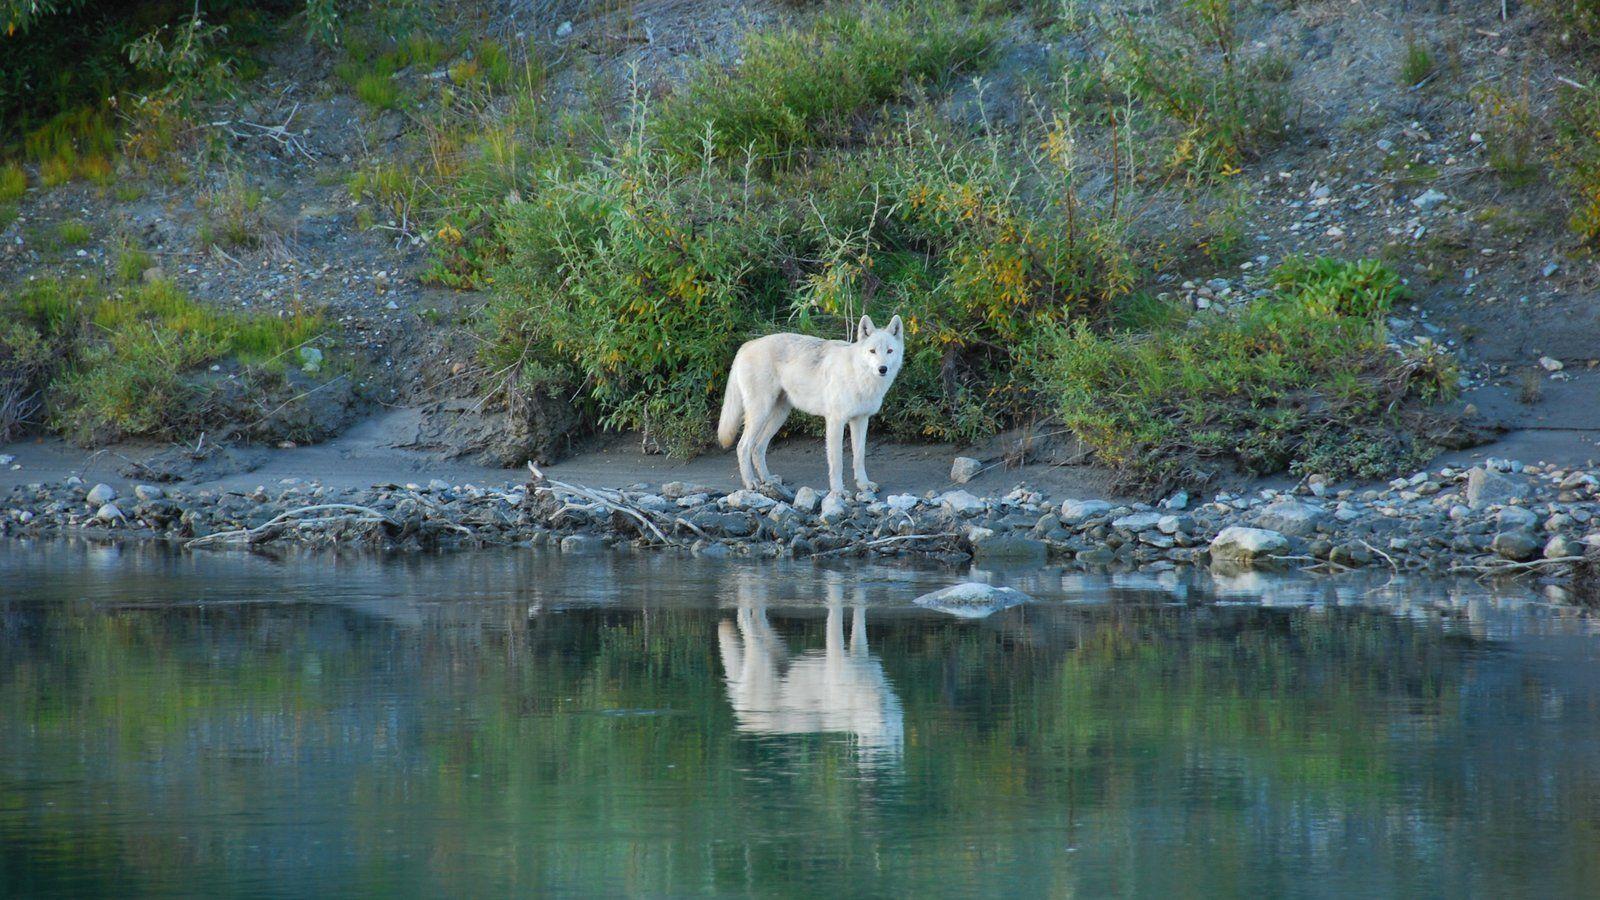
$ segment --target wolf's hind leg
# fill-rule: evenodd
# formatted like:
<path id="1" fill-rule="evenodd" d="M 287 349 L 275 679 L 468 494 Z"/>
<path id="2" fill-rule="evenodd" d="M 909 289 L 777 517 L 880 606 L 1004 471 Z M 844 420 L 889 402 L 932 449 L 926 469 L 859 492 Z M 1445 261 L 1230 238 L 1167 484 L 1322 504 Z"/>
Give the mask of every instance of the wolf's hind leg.
<path id="1" fill-rule="evenodd" d="M 792 408 L 786 398 L 780 397 L 773 405 L 761 428 L 760 433 L 754 446 L 754 467 L 762 483 L 769 483 L 775 481 L 768 467 L 766 456 L 771 442 L 786 421 Z"/>
<path id="2" fill-rule="evenodd" d="M 829 493 L 844 495 L 843 466 L 843 445 L 844 431 L 846 423 L 844 419 L 829 416 L 825 421 L 826 450 L 829 470 Z"/>

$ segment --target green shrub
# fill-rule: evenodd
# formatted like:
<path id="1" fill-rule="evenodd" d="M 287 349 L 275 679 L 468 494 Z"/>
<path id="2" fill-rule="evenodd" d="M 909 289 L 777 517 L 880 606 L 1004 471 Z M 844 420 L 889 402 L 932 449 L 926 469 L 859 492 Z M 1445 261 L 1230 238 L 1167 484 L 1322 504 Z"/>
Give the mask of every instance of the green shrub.
<path id="1" fill-rule="evenodd" d="M 1433 73 L 1436 65 L 1432 53 L 1426 44 L 1419 42 L 1408 36 L 1401 68 L 1400 80 L 1403 85 L 1410 87 L 1419 85 Z"/>
<path id="2" fill-rule="evenodd" d="M 806 26 L 754 32 L 745 43 L 740 64 L 729 69 L 709 62 L 664 102 L 654 127 L 662 144 L 682 162 L 699 161 L 706 146 L 719 158 L 741 159 L 747 151 L 762 159 L 779 156 L 792 148 L 818 144 L 839 135 L 857 112 L 899 96 L 916 82 L 939 82 L 984 63 L 996 36 L 993 24 L 974 21 L 949 4 L 893 7 L 872 3 L 858 9 L 838 8 L 824 13 Z"/>
<path id="3" fill-rule="evenodd" d="M 28 184 L 27 176 L 21 166 L 12 163 L 0 165 L 0 204 L 12 203 L 18 200 L 25 194 Z"/>
<path id="4" fill-rule="evenodd" d="M 359 77 L 355 83 L 355 92 L 358 98 L 372 108 L 379 110 L 389 110 L 399 108 L 400 93 L 391 76 L 378 73 L 369 73 Z"/>
<path id="5" fill-rule="evenodd" d="M 1424 350 L 1403 358 L 1384 344 L 1383 315 L 1402 290 L 1393 274 L 1370 262 L 1300 261 L 1273 272 L 1277 293 L 1236 313 L 1176 313 L 1172 324 L 1147 334 L 1098 333 L 1082 322 L 1045 333 L 1033 349 L 1032 363 L 1064 422 L 1131 484 L 1204 483 L 1223 464 L 1236 464 L 1253 473 L 1320 472 L 1331 477 L 1379 477 L 1419 461 L 1422 449 L 1396 413 L 1402 400 L 1434 400 L 1454 390 L 1456 370 L 1446 354 Z"/>
<path id="6" fill-rule="evenodd" d="M 545 175 L 523 201 L 504 208 L 500 234 L 508 258 L 492 275 L 498 294 L 490 360 L 515 390 L 579 394 L 602 427 L 643 429 L 673 454 L 692 454 L 708 441 L 727 367 L 740 341 L 782 329 L 841 337 L 857 316 L 903 314 L 908 330 L 907 364 L 878 421 L 891 434 L 950 440 L 972 439 L 1022 415 L 1028 407 L 1027 383 L 1017 375 L 1015 351 L 1040 328 L 1092 313 L 1132 284 L 1133 268 L 1114 222 L 1076 208 L 1070 190 L 1024 191 L 1018 185 L 1023 173 L 1003 154 L 907 126 L 867 152 L 839 152 L 770 182 L 709 167 L 688 175 L 649 140 L 647 128 L 614 159 Z"/>
<path id="7" fill-rule="evenodd" d="M 239 390 L 205 370 L 212 363 L 228 361 L 240 367 L 242 375 L 283 369 L 285 354 L 322 330 L 321 316 L 301 313 L 283 317 L 228 313 L 197 305 L 170 282 L 156 281 L 109 296 L 94 282 L 39 281 L 12 293 L 0 293 L 0 318 L 12 324 L 0 337 L 0 407 L 9 393 L 42 396 L 49 420 L 58 430 L 82 443 L 95 444 L 127 437 L 189 438 L 193 431 L 228 423 L 227 403 L 236 401 Z"/>
<path id="8" fill-rule="evenodd" d="M 1247 58 L 1241 46 L 1232 0 L 1189 0 L 1178 8 L 1176 25 L 1165 25 L 1156 20 L 1123 21 L 1113 34 L 1118 52 L 1109 63 L 1111 81 L 1171 122 L 1176 129 L 1169 154 L 1169 166 L 1205 178 L 1230 174 L 1281 139 L 1288 123 L 1288 95 L 1283 83 L 1291 73 L 1286 59 L 1269 53 Z"/>
<path id="9" fill-rule="evenodd" d="M 201 194 L 196 203 L 202 214 L 202 220 L 197 230 L 196 241 L 204 246 L 217 245 L 228 248 L 254 248 L 260 246 L 269 227 L 262 210 L 263 195 L 260 189 L 248 184 L 242 176 L 231 173 L 222 186 Z"/>

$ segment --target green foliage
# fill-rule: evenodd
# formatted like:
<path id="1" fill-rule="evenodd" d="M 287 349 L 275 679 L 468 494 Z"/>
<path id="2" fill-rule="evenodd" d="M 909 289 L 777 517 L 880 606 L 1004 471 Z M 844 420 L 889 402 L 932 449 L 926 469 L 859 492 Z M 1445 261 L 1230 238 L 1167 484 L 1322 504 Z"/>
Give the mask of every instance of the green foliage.
<path id="1" fill-rule="evenodd" d="M 1027 386 L 1016 376 L 1014 350 L 1040 328 L 1092 312 L 1131 285 L 1133 269 L 1114 222 L 1078 209 L 1069 183 L 1036 192 L 1019 188 L 1023 174 L 1006 154 L 911 126 L 886 134 L 871 152 L 840 152 L 769 182 L 709 165 L 687 174 L 640 128 L 615 159 L 545 175 L 526 201 L 506 206 L 501 233 L 508 260 L 493 273 L 500 297 L 493 323 L 493 361 L 521 391 L 557 384 L 580 392 L 604 427 L 645 429 L 672 453 L 691 454 L 708 440 L 728 362 L 742 340 L 780 329 L 840 336 L 861 312 L 904 315 L 908 331 L 907 363 L 878 422 L 893 435 L 970 440 L 1024 413 Z"/>
<path id="2" fill-rule="evenodd" d="M 1436 64 L 1431 51 L 1427 45 L 1418 41 L 1413 37 L 1408 37 L 1401 66 L 1400 81 L 1405 86 L 1415 86 L 1420 84 L 1434 72 Z"/>
<path id="3" fill-rule="evenodd" d="M 794 148 L 819 144 L 842 135 L 856 113 L 899 96 L 918 82 L 938 83 L 983 64 L 997 36 L 992 23 L 973 20 L 949 3 L 890 7 L 871 2 L 859 8 L 841 7 L 827 11 L 805 26 L 753 32 L 743 48 L 742 62 L 728 69 L 710 62 L 666 100 L 654 125 L 660 141 L 679 161 L 698 161 L 707 145 L 717 158 L 741 160 L 747 152 L 762 160 L 777 157 Z"/>
<path id="4" fill-rule="evenodd" d="M 1600 94 L 1593 90 L 1570 88 L 1563 90 L 1557 122 L 1557 134 L 1552 153 L 1556 168 L 1573 194 L 1570 226 L 1585 242 L 1591 250 L 1600 249 L 1600 141 L 1595 138 L 1600 132 Z"/>
<path id="5" fill-rule="evenodd" d="M 1600 0 L 1530 0 L 1529 5 L 1554 22 L 1558 27 L 1554 34 L 1563 43 L 1581 46 L 1593 46 L 1600 42 Z"/>
<path id="6" fill-rule="evenodd" d="M 398 108 L 400 99 L 399 90 L 390 76 L 377 73 L 369 73 L 359 77 L 354 84 L 356 96 L 363 102 L 377 110 L 388 110 Z"/>
<path id="7" fill-rule="evenodd" d="M 88 224 L 78 220 L 65 220 L 58 224 L 56 232 L 57 238 L 61 244 L 68 246 L 77 246 L 88 242 L 91 236 L 91 232 Z"/>
<path id="8" fill-rule="evenodd" d="M 28 185 L 27 175 L 21 166 L 14 163 L 0 164 L 0 204 L 8 204 L 19 200 L 26 192 Z"/>
<path id="9" fill-rule="evenodd" d="M 226 378 L 211 377 L 204 367 L 225 360 L 243 372 L 281 370 L 286 352 L 316 335 L 323 325 L 319 315 L 300 313 L 284 317 L 227 313 L 196 304 L 170 282 L 156 281 L 107 295 L 95 282 L 38 281 L 12 293 L 0 294 L 0 317 L 10 323 L 0 337 L 0 407 L 7 396 L 43 396 L 51 425 L 81 443 L 94 444 L 134 436 L 161 438 L 182 437 L 223 420 L 222 402 L 230 393 Z"/>
<path id="10" fill-rule="evenodd" d="M 1271 54 L 1246 57 L 1241 46 L 1232 0 L 1187 0 L 1176 13 L 1176 24 L 1164 24 L 1158 20 L 1123 21 L 1113 34 L 1119 52 L 1108 62 L 1108 79 L 1169 121 L 1175 129 L 1169 154 L 1169 166 L 1203 179 L 1230 174 L 1281 139 L 1288 123 L 1287 60 Z"/>
<path id="11" fill-rule="evenodd" d="M 1485 84 L 1474 88 L 1471 95 L 1476 105 L 1489 166 L 1502 178 L 1514 186 L 1526 185 L 1537 177 L 1540 139 L 1539 127 L 1534 113 L 1529 78 L 1523 77 L 1515 89 L 1493 84 Z M 1579 113 L 1581 119 L 1581 107 L 1569 107 L 1569 112 Z M 1558 159 L 1564 154 L 1558 144 L 1556 155 Z"/>
<path id="12" fill-rule="evenodd" d="M 1320 472 L 1331 477 L 1386 475 L 1419 459 L 1420 447 L 1395 415 L 1401 400 L 1434 400 L 1454 390 L 1455 370 L 1447 355 L 1420 350 L 1405 358 L 1384 346 L 1383 315 L 1403 291 L 1393 273 L 1370 261 L 1349 262 L 1293 260 L 1271 274 L 1277 293 L 1236 313 L 1175 314 L 1173 324 L 1147 334 L 1099 334 L 1082 322 L 1044 335 L 1034 349 L 1036 370 L 1065 423 L 1132 483 L 1203 483 L 1223 460 L 1255 473 Z"/>
<path id="13" fill-rule="evenodd" d="M 201 195 L 196 203 L 202 214 L 202 220 L 197 229 L 197 241 L 203 245 L 218 245 L 229 248 L 253 248 L 260 245 L 268 228 L 262 209 L 263 194 L 237 173 L 229 175 L 224 184 Z"/>

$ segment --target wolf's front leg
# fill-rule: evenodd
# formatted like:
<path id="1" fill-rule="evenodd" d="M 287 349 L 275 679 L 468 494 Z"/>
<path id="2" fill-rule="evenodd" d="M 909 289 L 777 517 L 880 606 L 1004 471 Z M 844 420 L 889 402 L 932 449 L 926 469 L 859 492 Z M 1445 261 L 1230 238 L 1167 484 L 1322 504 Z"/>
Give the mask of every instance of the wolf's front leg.
<path id="1" fill-rule="evenodd" d="M 825 421 L 826 449 L 829 471 L 829 493 L 844 495 L 843 468 L 843 443 L 845 420 L 841 418 L 829 417 Z"/>
<path id="2" fill-rule="evenodd" d="M 864 464 L 869 416 L 856 416 L 849 420 L 852 445 L 853 473 L 858 490 L 876 493 L 879 486 L 868 478 Z"/>

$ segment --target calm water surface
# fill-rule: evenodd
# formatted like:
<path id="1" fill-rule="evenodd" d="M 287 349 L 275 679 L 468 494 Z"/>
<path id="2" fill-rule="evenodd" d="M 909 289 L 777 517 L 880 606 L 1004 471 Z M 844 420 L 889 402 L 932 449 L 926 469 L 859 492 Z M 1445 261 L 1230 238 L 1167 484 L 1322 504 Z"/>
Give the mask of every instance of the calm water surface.
<path id="1" fill-rule="evenodd" d="M 389 560 L 325 556 L 176 555 L 156 549 L 0 542 L 0 896 L 187 895 L 814 894 L 1595 896 L 1600 893 L 1600 638 L 1591 619 L 1469 585 L 1070 575 L 1046 571 L 1005 578 L 1040 601 L 970 622 L 909 606 L 911 598 L 959 577 L 939 570 L 713 563 L 640 556 L 575 558 L 519 552 Z"/>

